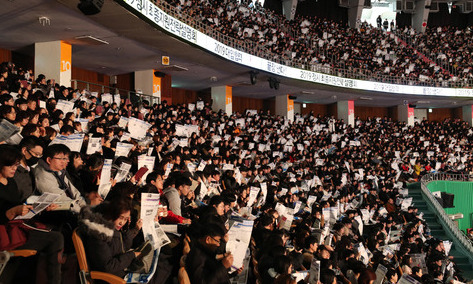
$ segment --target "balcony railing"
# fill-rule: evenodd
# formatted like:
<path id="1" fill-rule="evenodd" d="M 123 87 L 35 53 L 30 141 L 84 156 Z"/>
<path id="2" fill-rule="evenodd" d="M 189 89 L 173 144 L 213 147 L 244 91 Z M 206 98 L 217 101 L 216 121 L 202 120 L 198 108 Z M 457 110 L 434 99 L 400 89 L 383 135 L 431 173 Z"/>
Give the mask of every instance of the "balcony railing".
<path id="1" fill-rule="evenodd" d="M 310 62 L 306 62 L 306 59 L 298 58 L 294 59 L 284 55 L 276 54 L 272 52 L 264 46 L 255 42 L 248 40 L 240 40 L 221 33 L 210 26 L 179 10 L 163 0 L 159 0 L 154 3 L 167 14 L 174 18 L 179 20 L 184 23 L 224 44 L 237 50 L 280 64 L 287 66 L 346 78 L 387 83 L 403 85 L 440 87 L 451 88 L 470 88 L 473 84 L 473 79 L 460 79 L 456 81 L 443 81 L 432 79 L 424 81 L 417 78 L 404 77 L 387 75 L 379 72 L 374 72 L 370 70 L 355 68 L 346 69 L 333 67 L 333 64 L 325 65 Z M 316 48 L 315 53 L 324 55 L 331 62 L 335 62 L 336 58 L 331 58 L 324 49 Z"/>
<path id="2" fill-rule="evenodd" d="M 129 100 L 133 103 L 139 103 L 141 104 L 143 100 L 147 100 L 151 105 L 155 103 L 159 104 L 161 102 L 161 98 L 147 94 L 138 93 L 138 92 L 99 84 L 78 80 L 72 78 L 71 83 L 73 88 L 81 90 L 83 89 L 87 90 L 91 92 L 96 92 L 100 94 L 106 93 L 115 94 L 120 94 L 120 98 L 125 98 Z"/>

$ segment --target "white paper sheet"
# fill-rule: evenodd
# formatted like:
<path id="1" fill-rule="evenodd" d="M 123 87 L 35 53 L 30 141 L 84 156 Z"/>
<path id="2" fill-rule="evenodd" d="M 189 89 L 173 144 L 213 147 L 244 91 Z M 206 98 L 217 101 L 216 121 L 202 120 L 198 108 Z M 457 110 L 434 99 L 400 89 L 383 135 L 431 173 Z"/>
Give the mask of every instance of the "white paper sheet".
<path id="1" fill-rule="evenodd" d="M 112 159 L 105 159 L 104 162 L 102 169 L 98 191 L 99 195 L 104 199 L 105 199 L 109 192 L 111 188 L 111 183 L 110 178 L 111 180 L 111 175 Z"/>
<path id="2" fill-rule="evenodd" d="M 243 220 L 242 222 L 236 221 L 234 223 L 228 232 L 229 239 L 226 246 L 226 251 L 232 253 L 234 259 L 233 264 L 231 268 L 231 272 L 237 270 L 243 266 L 246 253 L 247 249 L 249 245 L 253 228 L 253 221 Z"/>

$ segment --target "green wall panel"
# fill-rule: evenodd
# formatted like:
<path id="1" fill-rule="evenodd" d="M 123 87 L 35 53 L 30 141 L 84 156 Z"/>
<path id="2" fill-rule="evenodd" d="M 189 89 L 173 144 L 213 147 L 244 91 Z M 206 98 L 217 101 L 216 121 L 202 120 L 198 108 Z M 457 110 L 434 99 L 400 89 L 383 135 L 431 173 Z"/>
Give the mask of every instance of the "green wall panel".
<path id="1" fill-rule="evenodd" d="M 427 186 L 430 192 L 434 192 L 439 191 L 454 194 L 454 208 L 446 208 L 445 210 L 447 214 L 463 213 L 464 217 L 463 219 L 458 220 L 460 230 L 466 231 L 467 228 L 472 228 L 473 200 L 473 182 L 446 181 L 431 181 Z"/>

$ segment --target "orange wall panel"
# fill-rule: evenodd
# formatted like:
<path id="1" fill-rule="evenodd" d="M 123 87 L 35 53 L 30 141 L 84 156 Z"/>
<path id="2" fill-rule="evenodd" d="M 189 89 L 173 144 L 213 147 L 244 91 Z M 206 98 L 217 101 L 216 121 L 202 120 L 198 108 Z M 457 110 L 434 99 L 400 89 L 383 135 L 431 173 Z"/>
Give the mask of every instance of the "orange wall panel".
<path id="1" fill-rule="evenodd" d="M 328 112 L 328 106 L 326 105 L 321 104 L 307 103 L 306 106 L 306 108 L 301 107 L 302 116 L 303 115 L 310 114 L 312 111 L 315 116 L 321 115 L 322 116 L 326 116 Z"/>
<path id="2" fill-rule="evenodd" d="M 161 79 L 161 99 L 162 101 L 166 100 L 168 105 L 173 104 L 175 104 L 173 100 L 173 94 L 172 81 L 172 77 L 168 75 L 167 75 Z"/>
<path id="3" fill-rule="evenodd" d="M 359 106 L 355 106 L 355 117 L 360 117 L 361 120 L 365 120 L 369 117 L 373 118 L 374 117 L 389 117 L 389 108 L 385 107 L 373 107 Z"/>
<path id="4" fill-rule="evenodd" d="M 335 103 L 327 105 L 327 115 L 329 116 L 333 116 L 335 118 L 339 117 L 338 116 L 338 112 L 337 103 Z"/>
<path id="5" fill-rule="evenodd" d="M 3 62 L 8 62 L 12 61 L 12 52 L 9 50 L 0 48 L 0 63 Z"/>
<path id="6" fill-rule="evenodd" d="M 455 113 L 453 108 L 433 108 L 431 114 L 429 111 L 428 114 L 428 120 L 431 121 L 435 121 L 440 122 L 447 118 L 449 118 L 453 119 Z"/>
<path id="7" fill-rule="evenodd" d="M 264 109 L 264 106 L 263 99 L 250 98 L 246 97 L 241 97 L 233 96 L 233 100 L 232 105 L 233 112 L 238 112 L 243 113 L 248 109 L 254 109 L 258 111 L 258 112 L 263 109 Z"/>
<path id="8" fill-rule="evenodd" d="M 105 86 L 103 89 L 104 92 L 111 92 L 110 83 L 110 77 L 107 75 L 93 71 L 87 70 L 72 66 L 72 74 L 71 76 L 72 80 L 76 80 L 90 83 L 89 88 L 90 91 L 102 92 L 102 87 L 101 85 Z M 86 83 L 78 83 L 77 88 L 80 89 L 86 88 Z M 74 87 L 74 84 L 71 85 Z"/>
<path id="9" fill-rule="evenodd" d="M 120 89 L 129 90 L 134 90 L 134 73 L 125 73 L 127 74 L 123 74 L 117 75 L 117 82 L 116 87 Z"/>
<path id="10" fill-rule="evenodd" d="M 182 89 L 176 88 L 172 88 L 172 100 L 173 104 L 194 103 L 197 101 L 197 92 L 195 91 Z"/>
<path id="11" fill-rule="evenodd" d="M 454 108 L 453 111 L 453 117 L 451 118 L 456 119 L 463 119 L 463 112 L 462 107 L 457 107 L 459 108 Z"/>

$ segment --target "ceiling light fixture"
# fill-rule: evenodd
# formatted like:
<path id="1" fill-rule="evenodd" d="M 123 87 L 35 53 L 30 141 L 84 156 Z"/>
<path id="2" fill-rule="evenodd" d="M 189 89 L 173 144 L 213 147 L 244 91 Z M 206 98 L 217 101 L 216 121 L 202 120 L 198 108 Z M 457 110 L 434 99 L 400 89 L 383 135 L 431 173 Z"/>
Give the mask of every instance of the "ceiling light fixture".
<path id="1" fill-rule="evenodd" d="M 47 17 L 42 16 L 38 18 L 39 22 L 42 26 L 50 25 L 50 19 Z"/>

